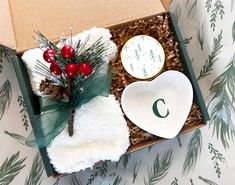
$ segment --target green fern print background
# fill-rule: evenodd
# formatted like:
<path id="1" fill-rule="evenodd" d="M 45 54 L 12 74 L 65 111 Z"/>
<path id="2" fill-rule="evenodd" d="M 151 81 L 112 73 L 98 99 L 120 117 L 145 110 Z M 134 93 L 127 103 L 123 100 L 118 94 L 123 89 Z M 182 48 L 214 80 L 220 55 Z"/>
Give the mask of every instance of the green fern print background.
<path id="1" fill-rule="evenodd" d="M 37 185 L 129 185 L 153 185 L 157 184 L 162 185 L 229 185 L 235 184 L 235 146 L 234 142 L 235 134 L 235 9 L 234 0 L 173 0 L 170 6 L 170 11 L 175 13 L 179 27 L 185 40 L 185 44 L 206 103 L 211 119 L 205 127 L 193 131 L 189 133 L 136 152 L 127 155 L 123 155 L 118 162 L 113 162 L 107 161 L 97 164 L 93 169 L 89 169 L 58 178 L 47 177 L 39 154 L 36 149 L 28 148 L 24 143 L 31 130 L 27 112 L 16 78 L 11 61 L 12 51 L 0 45 L 0 151 L 0 185 L 14 184 Z"/>

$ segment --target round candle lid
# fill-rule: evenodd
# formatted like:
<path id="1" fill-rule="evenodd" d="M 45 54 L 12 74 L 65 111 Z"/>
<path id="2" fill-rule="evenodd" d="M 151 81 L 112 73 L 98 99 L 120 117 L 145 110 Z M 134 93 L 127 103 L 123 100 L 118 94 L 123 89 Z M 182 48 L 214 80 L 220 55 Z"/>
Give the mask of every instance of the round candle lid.
<path id="1" fill-rule="evenodd" d="M 161 44 L 154 38 L 150 36 L 144 35 L 139 35 L 133 37 L 126 42 L 122 49 L 121 54 L 121 58 L 122 64 L 124 68 L 127 72 L 128 73 L 134 77 L 140 79 L 148 79 L 153 77 L 159 74 L 161 71 L 164 65 L 165 59 L 165 55 L 164 50 Z"/>

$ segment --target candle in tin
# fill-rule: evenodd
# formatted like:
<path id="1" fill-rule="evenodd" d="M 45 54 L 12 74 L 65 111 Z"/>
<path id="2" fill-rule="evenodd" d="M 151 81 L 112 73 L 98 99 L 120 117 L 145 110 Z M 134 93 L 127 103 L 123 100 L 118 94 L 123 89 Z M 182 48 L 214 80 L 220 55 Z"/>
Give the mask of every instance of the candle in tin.
<path id="1" fill-rule="evenodd" d="M 152 78 L 156 76 L 160 73 L 163 68 L 165 60 L 165 55 L 164 50 L 161 44 L 154 38 L 150 36 L 144 35 L 139 35 L 133 37 L 126 42 L 123 47 L 121 53 L 121 58 L 122 64 L 125 70 L 132 76 L 138 79 L 142 79 L 143 80 Z"/>

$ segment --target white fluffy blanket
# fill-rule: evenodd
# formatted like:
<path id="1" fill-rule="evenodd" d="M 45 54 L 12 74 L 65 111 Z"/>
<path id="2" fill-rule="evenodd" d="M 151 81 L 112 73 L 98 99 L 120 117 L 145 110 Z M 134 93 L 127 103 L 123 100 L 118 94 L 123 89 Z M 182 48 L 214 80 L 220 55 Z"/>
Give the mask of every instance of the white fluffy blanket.
<path id="1" fill-rule="evenodd" d="M 48 155 L 56 171 L 60 173 L 72 173 L 92 166 L 101 160 L 108 160 L 117 161 L 120 157 L 125 152 L 129 145 L 129 131 L 118 102 L 116 101 L 114 96 L 110 95 L 109 97 L 103 97 L 99 96 L 93 99 L 76 111 L 74 122 L 74 134 L 71 138 L 68 135 L 67 127 L 56 137 L 51 145 L 47 149 Z M 103 66 L 103 71 L 107 70 L 107 64 L 111 60 L 115 57 L 117 50 L 116 45 L 110 40 L 111 35 L 108 29 L 98 28 L 94 28 L 83 32 L 72 38 L 75 45 L 80 38 L 83 42 L 90 34 L 90 39 L 86 47 L 88 47 L 102 36 L 102 41 L 107 45 L 107 54 L 104 58 L 106 65 Z M 28 69 L 28 71 L 31 81 L 33 92 L 38 95 L 42 95 L 38 90 L 42 77 L 36 74 L 34 68 L 36 60 L 44 61 L 42 57 L 44 52 L 39 48 L 26 51 L 22 57 Z M 49 63 L 44 62 L 45 66 Z"/>
<path id="2" fill-rule="evenodd" d="M 67 128 L 58 135 L 53 142 L 51 146 L 47 148 L 49 158 L 57 171 L 61 173 L 69 173 L 90 167 L 91 167 L 97 162 L 101 160 L 107 160 L 117 161 L 119 158 L 126 150 L 129 145 L 129 133 L 126 122 L 120 109 L 119 104 L 113 95 L 108 96 L 110 97 L 105 97 L 99 96 L 93 99 L 89 102 L 76 111 L 75 117 L 74 128 L 74 135 L 70 138 L 68 134 Z"/>

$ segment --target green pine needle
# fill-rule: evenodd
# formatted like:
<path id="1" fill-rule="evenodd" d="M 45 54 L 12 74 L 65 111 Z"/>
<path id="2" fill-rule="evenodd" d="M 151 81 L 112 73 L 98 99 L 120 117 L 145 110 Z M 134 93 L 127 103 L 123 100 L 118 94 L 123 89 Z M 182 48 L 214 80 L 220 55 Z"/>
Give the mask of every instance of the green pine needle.
<path id="1" fill-rule="evenodd" d="M 125 169 L 126 169 L 129 162 L 129 158 L 132 156 L 130 154 L 126 154 L 122 156 L 121 159 L 123 165 Z"/>
<path id="2" fill-rule="evenodd" d="M 132 170 L 133 174 L 133 178 L 132 182 L 134 185 L 137 176 L 140 169 L 140 166 L 142 165 L 140 165 L 142 161 L 143 160 L 138 160 L 140 161 L 135 161 L 133 165 L 133 172 Z"/>
<path id="3" fill-rule="evenodd" d="M 180 135 L 179 135 L 176 137 L 180 148 L 181 146 L 182 148 L 182 144 Z"/>
<path id="4" fill-rule="evenodd" d="M 175 177 L 173 183 L 172 181 L 171 185 L 178 185 L 178 179 Z"/>
<path id="5" fill-rule="evenodd" d="M 191 19 L 194 15 L 196 10 L 197 4 L 197 0 L 195 0 L 192 2 L 187 14 L 187 18 L 189 18 L 191 15 Z M 186 2 L 186 6 L 190 5 L 189 4 L 189 1 L 191 0 L 189 0 Z"/>
<path id="6" fill-rule="evenodd" d="M 148 154 L 150 152 L 154 145 L 150 145 L 148 148 Z"/>
<path id="7" fill-rule="evenodd" d="M 25 137 L 18 134 L 6 131 L 3 132 L 8 135 L 14 139 L 18 142 L 23 145 L 25 145 L 26 138 Z"/>
<path id="8" fill-rule="evenodd" d="M 208 58 L 209 59 L 206 59 L 205 63 L 202 68 L 202 70 L 201 70 L 199 75 L 198 80 L 200 80 L 204 78 L 209 75 L 210 75 L 210 74 L 213 69 L 213 67 L 215 63 L 218 59 L 218 57 L 217 57 L 220 53 L 223 46 L 221 43 L 222 37 L 222 29 L 220 33 L 217 37 L 218 38 L 214 38 L 213 41 L 212 51 Z"/>
<path id="9" fill-rule="evenodd" d="M 221 141 L 225 149 L 229 148 L 229 140 L 233 140 L 233 139 L 235 135 L 235 127 L 233 124 L 232 115 L 235 114 L 235 108 L 234 104 L 235 96 L 234 94 L 235 90 L 235 54 L 226 68 L 226 70 L 218 77 L 214 80 L 210 89 L 210 93 L 208 103 L 208 109 L 210 116 L 209 129 L 212 125 L 213 127 L 213 136 L 216 135 L 217 139 Z"/>
<path id="10" fill-rule="evenodd" d="M 115 167 L 116 165 L 116 170 L 121 162 L 122 163 L 124 168 L 126 169 L 129 162 L 129 158 L 132 156 L 130 154 L 126 154 L 124 155 L 120 158 L 118 162 L 117 161 Z"/>
<path id="11" fill-rule="evenodd" d="M 44 168 L 42 160 L 39 153 L 35 156 L 31 169 L 30 174 L 26 179 L 25 184 L 26 185 L 40 185 L 41 183 L 41 178 Z"/>
<path id="12" fill-rule="evenodd" d="M 198 178 L 204 182 L 205 183 L 209 185 L 218 185 L 218 184 L 210 180 L 204 178 L 200 176 Z"/>
<path id="13" fill-rule="evenodd" d="M 178 3 L 174 12 L 176 19 L 177 23 L 179 23 L 179 19 L 181 15 L 181 7 Z"/>
<path id="14" fill-rule="evenodd" d="M 8 62 L 10 61 L 11 57 L 10 50 L 8 49 L 4 46 L 0 45 L 0 58 L 6 58 Z"/>
<path id="15" fill-rule="evenodd" d="M 191 177 L 190 180 L 190 184 L 193 185 L 194 185 L 194 183 Z"/>
<path id="16" fill-rule="evenodd" d="M 10 184 L 15 177 L 20 173 L 21 169 L 25 167 L 25 165 L 23 165 L 24 160 L 25 162 L 26 157 L 22 159 L 18 159 L 20 154 L 19 150 L 17 153 L 12 155 L 9 160 L 7 157 L 0 167 L 0 185 L 6 185 Z"/>
<path id="17" fill-rule="evenodd" d="M 38 60 L 39 64 L 36 65 L 35 70 L 36 68 L 36 73 L 51 80 L 55 82 L 64 82 L 63 86 L 65 87 L 72 86 L 74 92 L 78 91 L 81 87 L 83 82 L 84 84 L 85 82 L 99 71 L 104 63 L 105 63 L 104 58 L 107 54 L 106 52 L 107 50 L 107 46 L 102 41 L 102 37 L 101 37 L 94 42 L 90 47 L 86 47 L 88 42 L 90 38 L 90 35 L 88 35 L 84 42 L 78 41 L 78 42 L 74 48 L 75 52 L 74 58 L 70 59 L 64 59 L 61 52 L 61 48 L 60 48 L 49 40 L 41 33 L 39 31 L 35 33 L 37 34 L 37 36 L 36 40 L 37 40 L 41 48 L 50 48 L 56 51 L 57 53 L 55 62 L 60 68 L 62 72 L 63 73 L 59 76 L 53 75 L 47 67 L 45 68 L 42 63 Z M 80 74 L 74 79 L 73 78 L 71 83 L 71 78 L 68 78 L 66 74 L 64 69 L 66 65 L 71 62 L 74 63 L 78 65 L 81 63 L 86 63 L 92 66 L 92 74 L 87 77 L 83 76 L 84 75 Z M 70 42 L 65 40 L 63 37 L 60 41 L 63 47 L 63 45 L 72 44 L 70 39 L 69 38 Z"/>
<path id="18" fill-rule="evenodd" d="M 8 79 L 2 86 L 0 89 L 0 120 L 1 120 L 7 108 L 9 108 L 10 103 L 12 95 L 12 91 L 10 82 Z"/>
<path id="19" fill-rule="evenodd" d="M 184 42 L 185 47 L 187 47 L 188 43 L 189 45 L 192 39 L 192 37 L 188 37 L 190 38 L 186 38 L 185 37 Z"/>
<path id="20" fill-rule="evenodd" d="M 105 162 L 101 162 L 94 167 L 92 171 L 92 173 L 89 179 L 88 180 L 88 181 L 86 185 L 88 185 L 92 184 L 95 180 L 95 178 L 99 176 L 103 178 L 106 177 L 107 169 L 107 161 L 103 161 Z"/>
<path id="21" fill-rule="evenodd" d="M 172 150 L 169 150 L 169 151 L 165 153 L 161 159 L 160 161 L 159 156 L 159 154 L 157 154 L 157 155 L 154 162 L 153 166 L 150 171 L 149 169 L 148 176 L 148 181 L 144 180 L 145 184 L 146 185 L 153 185 L 160 181 L 162 179 L 166 176 L 171 165 L 173 157 L 172 154 Z"/>
<path id="22" fill-rule="evenodd" d="M 8 49 L 5 47 L 1 45 L 0 46 L 0 73 L 2 73 L 3 67 L 3 60 L 5 59 L 9 62 L 10 62 L 11 56 L 9 49 Z"/>
<path id="23" fill-rule="evenodd" d="M 122 179 L 122 177 L 118 175 L 115 179 L 112 185 L 119 185 L 121 183 Z"/>
<path id="24" fill-rule="evenodd" d="M 0 58 L 0 73 L 2 73 L 3 66 L 2 63 L 2 58 Z"/>
<path id="25" fill-rule="evenodd" d="M 235 41 L 235 20 L 234 20 L 232 28 L 232 32 L 233 44 Z"/>
<path id="26" fill-rule="evenodd" d="M 201 27 L 202 28 L 199 28 L 197 36 L 198 41 L 200 45 L 201 50 L 203 50 L 204 40 L 204 36 L 203 27 L 203 23 Z"/>
<path id="27" fill-rule="evenodd" d="M 206 6 L 205 6 L 207 10 L 208 14 L 209 12 L 212 7 L 212 0 L 207 0 L 206 2 Z"/>
<path id="28" fill-rule="evenodd" d="M 194 169 L 197 161 L 201 153 L 202 147 L 202 137 L 200 129 L 196 129 L 193 134 L 188 144 L 187 151 L 188 149 L 187 153 L 183 166 L 183 173 L 187 174 L 189 171 Z"/>
<path id="29" fill-rule="evenodd" d="M 77 173 L 72 173 L 70 176 L 70 185 L 82 185 L 82 183 L 80 179 L 81 178 L 79 178 Z"/>

